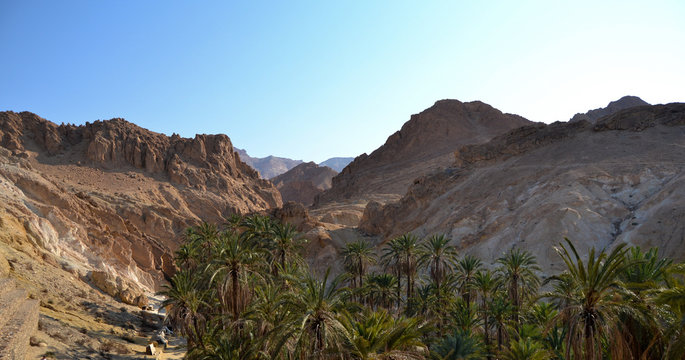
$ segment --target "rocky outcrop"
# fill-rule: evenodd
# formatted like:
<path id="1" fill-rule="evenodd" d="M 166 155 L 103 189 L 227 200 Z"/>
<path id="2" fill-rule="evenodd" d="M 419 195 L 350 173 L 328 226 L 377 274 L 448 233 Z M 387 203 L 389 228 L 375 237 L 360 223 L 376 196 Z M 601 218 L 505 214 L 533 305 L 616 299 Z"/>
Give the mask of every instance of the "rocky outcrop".
<path id="1" fill-rule="evenodd" d="M 371 195 L 386 194 L 403 195 L 414 179 L 440 167 L 447 167 L 453 162 L 452 153 L 461 146 L 468 144 L 484 143 L 497 135 L 521 126 L 532 123 L 519 115 L 505 114 L 487 104 L 478 101 L 465 103 L 455 100 L 441 100 L 419 114 L 412 115 L 411 119 L 402 126 L 401 130 L 390 136 L 385 144 L 369 155 L 363 154 L 357 158 L 332 180 L 332 187 L 317 198 L 315 206 L 321 206 L 327 203 L 345 201 L 358 198 L 367 198 Z"/>
<path id="2" fill-rule="evenodd" d="M 624 96 L 618 100 L 610 102 L 607 107 L 591 110 L 585 113 L 576 113 L 570 120 L 570 122 L 582 121 L 586 121 L 594 124 L 598 119 L 615 113 L 621 110 L 633 107 L 640 106 L 650 105 L 650 104 L 635 96 Z"/>
<path id="3" fill-rule="evenodd" d="M 105 271 L 92 271 L 90 278 L 91 282 L 98 288 L 107 294 L 124 303 L 140 307 L 147 306 L 148 304 L 148 300 L 143 290 L 136 285 L 120 277 Z"/>
<path id="4" fill-rule="evenodd" d="M 163 278 L 174 273 L 173 253 L 185 228 L 201 221 L 221 223 L 233 214 L 264 210 L 282 205 L 280 194 L 271 183 L 258 177 L 258 173 L 240 160 L 226 135 L 198 135 L 192 139 L 154 133 L 120 119 L 98 121 L 81 126 L 54 124 L 31 113 L 1 112 L 0 121 L 0 240 L 16 247 L 32 247 L 39 253 L 45 250 L 74 272 L 84 274 L 92 270 L 109 272 L 148 290 L 155 289 Z"/>
<path id="5" fill-rule="evenodd" d="M 308 211 L 301 203 L 289 201 L 280 208 L 273 209 L 269 214 L 282 223 L 288 223 L 293 225 L 300 232 L 307 232 L 319 225 L 316 221 L 310 217 Z"/>
<path id="6" fill-rule="evenodd" d="M 260 176 L 264 179 L 270 179 L 286 172 L 304 162 L 301 160 L 294 160 L 286 158 L 274 156 L 269 156 L 262 158 L 250 157 L 244 149 L 236 149 L 240 157 L 240 159 L 259 172 Z"/>
<path id="7" fill-rule="evenodd" d="M 272 181 L 279 191 L 284 202 L 291 201 L 299 202 L 307 206 L 313 203 L 315 196 L 330 188 L 331 186 L 331 179 L 338 173 L 331 168 L 324 166 L 319 166 L 313 162 L 309 162 L 298 165 L 287 172 L 272 179 Z"/>
<path id="8" fill-rule="evenodd" d="M 406 194 L 397 202 L 382 206 L 376 203 L 368 203 L 360 225 L 362 231 L 388 239 L 406 232 L 424 236 L 440 233 L 447 234 L 462 251 L 480 256 L 487 261 L 493 261 L 503 252 L 513 247 L 522 247 L 532 251 L 547 271 L 559 271 L 562 266 L 552 247 L 568 236 L 582 252 L 591 246 L 602 248 L 621 242 L 648 247 L 658 246 L 662 254 L 682 261 L 685 257 L 682 247 L 685 239 L 685 165 L 685 103 L 630 108 L 601 119 L 594 126 L 586 121 L 529 126 L 514 130 L 483 145 L 466 146 L 457 151 L 455 165 L 415 180 Z"/>

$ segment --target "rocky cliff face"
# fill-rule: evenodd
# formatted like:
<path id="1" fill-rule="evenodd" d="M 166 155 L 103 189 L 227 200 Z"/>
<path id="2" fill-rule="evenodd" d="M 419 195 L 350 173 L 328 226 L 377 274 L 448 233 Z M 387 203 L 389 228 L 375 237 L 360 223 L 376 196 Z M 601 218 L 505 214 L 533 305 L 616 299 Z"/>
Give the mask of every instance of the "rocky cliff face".
<path id="1" fill-rule="evenodd" d="M 272 179 L 272 181 L 280 192 L 284 202 L 291 201 L 298 202 L 308 206 L 313 203 L 315 196 L 330 188 L 332 178 L 338 173 L 331 168 L 324 166 L 320 166 L 312 162 L 300 164 L 287 172 Z"/>
<path id="2" fill-rule="evenodd" d="M 645 247 L 659 246 L 664 255 L 685 260 L 685 162 L 685 103 L 668 105 L 633 107 L 601 119 L 594 125 L 585 121 L 526 126 L 497 137 L 487 144 L 466 146 L 456 152 L 453 166 L 416 180 L 402 199 L 386 206 L 372 202 L 367 206 L 360 225 L 361 230 L 388 239 L 405 232 L 413 232 L 421 236 L 439 233 L 447 234 L 462 250 L 492 261 L 512 247 L 522 247 L 533 251 L 546 270 L 561 270 L 561 263 L 551 247 L 568 237 L 583 251 L 591 246 L 602 248 L 621 241 Z"/>
<path id="3" fill-rule="evenodd" d="M 193 139 L 154 133 L 120 119 L 90 123 L 83 126 L 56 125 L 31 113 L 1 112 L 0 117 L 0 207 L 0 240 L 37 253 L 48 253 L 81 274 L 94 270 L 106 270 L 148 289 L 154 289 L 165 274 L 173 273 L 172 254 L 185 227 L 201 221 L 221 222 L 232 213 L 243 213 L 277 207 L 282 204 L 280 195 L 270 182 L 258 178 L 258 173 L 240 160 L 226 135 L 198 135 Z"/>
<path id="4" fill-rule="evenodd" d="M 576 113 L 570 120 L 570 122 L 574 122 L 584 120 L 594 124 L 599 119 L 617 112 L 621 110 L 633 107 L 640 106 L 650 105 L 650 104 L 635 96 L 624 96 L 618 100 L 610 102 L 607 106 L 608 107 L 591 110 L 585 113 Z"/>
<path id="5" fill-rule="evenodd" d="M 371 195 L 385 194 L 394 195 L 403 195 L 414 179 L 425 174 L 435 168 L 449 166 L 452 161 L 452 153 L 460 146 L 485 142 L 497 135 L 531 122 L 517 115 L 505 114 L 487 104 L 478 101 L 465 103 L 455 100 L 441 100 L 419 114 L 412 115 L 411 119 L 402 126 L 401 130 L 390 136 L 385 144 L 369 155 L 364 154 L 358 157 L 333 179 L 332 188 L 318 198 L 317 205 L 359 198 L 367 198 Z"/>

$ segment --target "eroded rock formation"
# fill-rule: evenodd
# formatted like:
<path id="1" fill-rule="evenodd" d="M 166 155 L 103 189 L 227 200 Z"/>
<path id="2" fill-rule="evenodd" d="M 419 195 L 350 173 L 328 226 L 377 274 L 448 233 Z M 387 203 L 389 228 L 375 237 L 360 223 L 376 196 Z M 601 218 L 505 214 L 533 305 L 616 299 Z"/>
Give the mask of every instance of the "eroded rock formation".
<path id="1" fill-rule="evenodd" d="M 442 233 L 447 234 L 462 250 L 492 261 L 512 247 L 522 247 L 534 252 L 546 270 L 559 270 L 562 266 L 552 247 L 568 236 L 583 252 L 591 246 L 602 248 L 620 242 L 648 247 L 659 246 L 663 255 L 681 260 L 685 258 L 685 158 L 685 104 L 633 107 L 601 119 L 594 125 L 586 121 L 528 126 L 513 130 L 485 144 L 466 146 L 457 151 L 453 166 L 415 180 L 405 196 L 397 202 L 384 206 L 369 202 L 359 227 L 366 232 L 388 239 L 405 232 L 413 232 L 421 236 Z"/>
<path id="2" fill-rule="evenodd" d="M 174 135 L 170 137 L 143 129 L 122 119 L 99 121 L 81 126 L 54 124 L 31 113 L 1 112 L 0 120 L 0 241 L 29 248 L 37 253 L 48 252 L 82 276 L 90 270 L 106 271 L 150 290 L 155 288 L 165 275 L 173 273 L 173 252 L 185 228 L 200 221 L 222 222 L 231 214 L 263 210 L 281 205 L 281 196 L 269 181 L 259 179 L 257 172 L 241 161 L 227 135 L 197 135 L 193 140 Z"/>
<path id="3" fill-rule="evenodd" d="M 338 172 L 326 166 L 319 166 L 313 162 L 309 162 L 298 165 L 287 172 L 272 179 L 272 181 L 279 191 L 284 202 L 291 201 L 299 202 L 307 206 L 312 204 L 316 195 L 320 194 L 324 191 L 331 188 L 331 180 Z"/>

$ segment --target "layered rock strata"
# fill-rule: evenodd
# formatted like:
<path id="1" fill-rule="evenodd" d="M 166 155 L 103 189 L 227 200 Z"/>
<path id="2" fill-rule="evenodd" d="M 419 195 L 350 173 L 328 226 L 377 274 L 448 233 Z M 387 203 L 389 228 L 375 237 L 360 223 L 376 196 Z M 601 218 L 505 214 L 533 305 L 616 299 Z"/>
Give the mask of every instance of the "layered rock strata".
<path id="1" fill-rule="evenodd" d="M 164 277 L 173 273 L 173 253 L 185 228 L 201 221 L 221 223 L 231 214 L 251 212 L 281 206 L 281 196 L 269 181 L 260 179 L 257 172 L 241 161 L 227 135 L 198 135 L 192 139 L 154 133 L 120 119 L 98 121 L 81 126 L 54 124 L 31 113 L 1 112 L 0 120 L 0 241 L 29 249 L 39 255 L 48 252 L 58 259 L 62 267 L 83 275 L 94 270 L 106 271 L 149 290 L 154 289 Z"/>
<path id="2" fill-rule="evenodd" d="M 455 152 L 454 165 L 417 179 L 398 202 L 387 204 L 368 203 L 359 228 L 368 233 L 381 236 L 386 240 L 405 232 L 412 232 L 418 235 L 447 234 L 463 251 L 477 255 L 488 261 L 493 261 L 505 251 L 514 247 L 522 247 L 533 252 L 547 271 L 561 270 L 562 266 L 552 247 L 568 236 L 583 252 L 590 247 L 605 248 L 619 242 L 646 247 L 658 246 L 663 254 L 681 261 L 685 258 L 685 124 L 685 104 L 632 107 L 601 119 L 595 125 L 585 121 L 526 126 L 497 137 L 486 144 L 465 146 Z"/>

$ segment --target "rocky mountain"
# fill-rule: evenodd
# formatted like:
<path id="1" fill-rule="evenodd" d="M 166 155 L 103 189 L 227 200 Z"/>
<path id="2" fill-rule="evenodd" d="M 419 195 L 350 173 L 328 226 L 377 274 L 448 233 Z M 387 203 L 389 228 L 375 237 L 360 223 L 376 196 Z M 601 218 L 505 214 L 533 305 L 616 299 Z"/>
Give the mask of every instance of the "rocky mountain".
<path id="1" fill-rule="evenodd" d="M 340 172 L 344 168 L 351 162 L 355 159 L 351 157 L 334 157 L 326 160 L 318 164 L 320 166 L 326 166 L 336 171 L 336 172 Z"/>
<path id="2" fill-rule="evenodd" d="M 315 207 L 337 206 L 336 203 L 347 202 L 356 208 L 348 210 L 357 213 L 361 216 L 363 209 L 369 199 L 386 202 L 398 199 L 408 188 L 414 179 L 438 168 L 448 166 L 452 163 L 453 153 L 459 146 L 486 142 L 495 136 L 517 127 L 532 123 L 521 116 L 503 113 L 489 105 L 478 101 L 464 103 L 457 100 L 442 100 L 418 114 L 412 115 L 409 121 L 387 139 L 386 143 L 369 155 L 361 154 L 332 180 L 332 188 L 319 196 L 315 202 Z"/>
<path id="3" fill-rule="evenodd" d="M 285 173 L 275 177 L 271 180 L 280 192 L 284 202 L 292 201 L 301 203 L 308 206 L 313 203 L 315 196 L 330 188 L 332 179 L 338 172 L 326 166 L 319 166 L 313 162 L 309 162 L 298 165 L 292 169 Z"/>
<path id="4" fill-rule="evenodd" d="M 639 106 L 650 105 L 650 104 L 635 96 L 625 96 L 617 100 L 610 102 L 607 107 L 590 110 L 585 113 L 576 113 L 570 120 L 570 122 L 574 122 L 584 120 L 594 124 L 598 119 L 612 114 L 624 109 Z"/>
<path id="5" fill-rule="evenodd" d="M 257 158 L 249 156 L 246 150 L 235 148 L 243 161 L 258 171 L 263 179 L 271 179 L 277 176 L 285 173 L 300 164 L 305 162 L 302 160 L 295 160 L 287 158 L 273 156 L 269 156 L 262 158 Z M 332 157 L 318 164 L 320 166 L 327 166 L 337 172 L 341 171 L 346 166 L 353 160 L 353 158 L 345 157 Z"/>
<path id="6" fill-rule="evenodd" d="M 528 125 L 508 132 L 485 144 L 464 146 L 454 153 L 452 166 L 417 179 L 399 201 L 384 206 L 375 202 L 368 203 L 360 227 L 365 232 L 382 236 L 386 240 L 405 232 L 412 232 L 422 236 L 440 233 L 447 234 L 461 250 L 492 261 L 512 247 L 523 247 L 533 252 L 547 271 L 561 270 L 561 264 L 552 247 L 568 236 L 583 253 L 591 246 L 602 248 L 620 242 L 647 247 L 659 246 L 662 254 L 680 260 L 685 259 L 685 136 L 685 104 L 676 104 L 632 107 L 600 119 L 594 124 L 587 121 Z"/>
<path id="7" fill-rule="evenodd" d="M 258 171 L 260 175 L 263 179 L 270 179 L 286 172 L 304 162 L 301 160 L 294 160 L 287 158 L 272 156 L 261 158 L 250 157 L 245 150 L 235 148 L 240 157 L 240 159 Z"/>
<path id="8" fill-rule="evenodd" d="M 263 210 L 282 205 L 280 193 L 269 181 L 260 179 L 257 172 L 241 161 L 226 135 L 197 135 L 192 139 L 154 133 L 120 119 L 87 123 L 83 126 L 57 125 L 29 112 L 16 113 L 0 112 L 0 242 L 44 256 L 82 276 L 101 269 L 115 276 L 110 280 L 118 285 L 112 289 L 123 297 L 126 288 L 157 289 L 163 278 L 173 272 L 172 255 L 184 230 L 190 225 L 205 221 L 222 223 L 231 214 Z"/>

